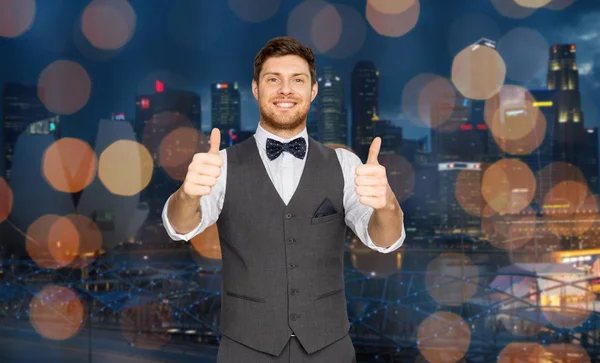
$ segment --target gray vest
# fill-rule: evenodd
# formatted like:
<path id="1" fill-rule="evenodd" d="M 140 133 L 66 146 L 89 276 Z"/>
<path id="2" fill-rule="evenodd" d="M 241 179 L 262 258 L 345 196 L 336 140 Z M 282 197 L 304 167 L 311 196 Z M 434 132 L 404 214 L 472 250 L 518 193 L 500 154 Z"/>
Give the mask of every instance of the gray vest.
<path id="1" fill-rule="evenodd" d="M 271 181 L 259 154 L 255 139 L 252 137 L 227 149 L 227 183 L 223 208 L 217 223 L 222 254 L 222 299 L 220 329 L 222 334 L 256 350 L 279 356 L 293 332 L 307 353 L 312 353 L 342 338 L 349 330 L 343 275 L 343 258 L 345 227 L 343 201 L 343 173 L 335 151 L 309 137 L 307 160 L 298 186 L 287 207 Z M 315 213 L 327 197 L 338 213 L 315 217 Z"/>

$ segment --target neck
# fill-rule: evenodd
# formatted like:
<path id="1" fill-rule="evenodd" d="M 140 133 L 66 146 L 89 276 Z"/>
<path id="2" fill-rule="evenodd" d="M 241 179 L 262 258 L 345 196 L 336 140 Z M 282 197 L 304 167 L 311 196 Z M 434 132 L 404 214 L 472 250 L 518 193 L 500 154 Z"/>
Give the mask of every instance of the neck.
<path id="1" fill-rule="evenodd" d="M 289 139 L 294 137 L 301 133 L 305 126 L 304 122 L 296 127 L 288 129 L 276 128 L 272 127 L 265 122 L 264 123 L 261 119 L 260 124 L 261 127 L 268 132 L 284 139 Z"/>

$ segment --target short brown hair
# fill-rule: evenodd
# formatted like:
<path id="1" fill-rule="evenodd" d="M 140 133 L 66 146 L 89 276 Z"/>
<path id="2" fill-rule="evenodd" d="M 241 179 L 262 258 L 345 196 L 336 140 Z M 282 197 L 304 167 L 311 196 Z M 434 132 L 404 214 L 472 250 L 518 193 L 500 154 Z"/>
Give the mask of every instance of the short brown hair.
<path id="1" fill-rule="evenodd" d="M 259 52 L 256 56 L 254 62 L 254 79 L 258 84 L 260 74 L 264 63 L 268 58 L 289 55 L 296 55 L 306 60 L 308 64 L 311 78 L 311 85 L 316 82 L 316 63 L 314 54 L 311 48 L 302 44 L 294 38 L 284 36 L 274 38 L 267 42 L 263 48 Z"/>

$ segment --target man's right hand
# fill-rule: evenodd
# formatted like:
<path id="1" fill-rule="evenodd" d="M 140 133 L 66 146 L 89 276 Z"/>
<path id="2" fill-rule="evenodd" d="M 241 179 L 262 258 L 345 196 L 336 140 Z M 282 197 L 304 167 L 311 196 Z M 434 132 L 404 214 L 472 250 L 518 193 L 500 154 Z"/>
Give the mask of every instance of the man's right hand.
<path id="1" fill-rule="evenodd" d="M 220 155 L 219 150 L 221 136 L 219 128 L 213 128 L 210 137 L 210 148 L 208 152 L 195 154 L 192 161 L 188 167 L 188 171 L 181 190 L 186 197 L 199 200 L 202 196 L 210 194 L 212 188 L 216 183 L 222 171 L 223 159 Z"/>

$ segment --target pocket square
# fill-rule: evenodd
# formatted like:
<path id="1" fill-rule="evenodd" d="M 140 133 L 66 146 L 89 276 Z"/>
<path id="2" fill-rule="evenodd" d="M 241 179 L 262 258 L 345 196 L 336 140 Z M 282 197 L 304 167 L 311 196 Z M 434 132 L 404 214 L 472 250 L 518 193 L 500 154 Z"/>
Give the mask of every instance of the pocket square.
<path id="1" fill-rule="evenodd" d="M 337 211 L 330 200 L 326 197 L 325 199 L 318 208 L 313 217 L 314 218 L 322 217 L 335 214 L 337 213 Z"/>

